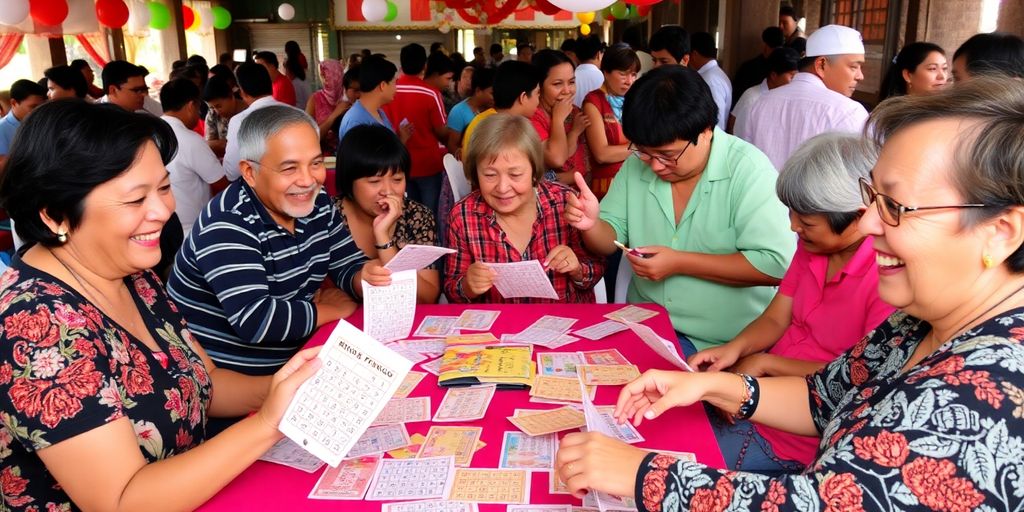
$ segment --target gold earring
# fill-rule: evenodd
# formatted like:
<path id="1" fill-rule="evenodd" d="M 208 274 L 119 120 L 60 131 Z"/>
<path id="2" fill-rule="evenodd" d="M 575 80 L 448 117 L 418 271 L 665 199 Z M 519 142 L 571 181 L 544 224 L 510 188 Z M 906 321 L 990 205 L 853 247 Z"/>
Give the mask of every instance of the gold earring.
<path id="1" fill-rule="evenodd" d="M 67 242 L 68 236 L 67 238 L 67 233 L 62 229 L 57 231 L 57 237 L 58 241 L 62 244 Z"/>
<path id="2" fill-rule="evenodd" d="M 992 268 L 996 265 L 991 255 L 985 253 L 982 257 L 982 261 L 985 268 L 988 269 Z"/>

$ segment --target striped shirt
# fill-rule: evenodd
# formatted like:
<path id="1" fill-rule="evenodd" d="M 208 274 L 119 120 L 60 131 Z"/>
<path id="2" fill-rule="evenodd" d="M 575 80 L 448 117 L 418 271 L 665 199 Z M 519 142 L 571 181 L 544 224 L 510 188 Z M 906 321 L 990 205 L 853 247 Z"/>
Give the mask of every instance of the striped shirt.
<path id="1" fill-rule="evenodd" d="M 432 176 L 443 172 L 442 156 L 447 152 L 443 141 L 439 140 L 435 132 L 435 128 L 444 128 L 447 122 L 446 112 L 440 91 L 433 87 L 417 76 L 402 74 L 397 78 L 396 94 L 393 100 L 382 107 L 396 132 L 400 131 L 403 120 L 407 120 L 413 127 L 413 131 L 406 145 L 411 157 L 410 177 L 415 178 Z"/>
<path id="2" fill-rule="evenodd" d="M 354 297 L 353 280 L 366 258 L 343 225 L 336 207 L 324 190 L 317 196 L 313 213 L 296 221 L 294 234 L 289 232 L 275 222 L 252 190 L 242 179 L 233 183 L 207 205 L 178 254 L 167 284 L 169 294 L 179 307 L 191 331 L 219 366 L 249 374 L 271 374 L 283 365 L 305 342 L 316 326 L 317 316 L 312 297 L 329 275 L 342 290 Z"/>

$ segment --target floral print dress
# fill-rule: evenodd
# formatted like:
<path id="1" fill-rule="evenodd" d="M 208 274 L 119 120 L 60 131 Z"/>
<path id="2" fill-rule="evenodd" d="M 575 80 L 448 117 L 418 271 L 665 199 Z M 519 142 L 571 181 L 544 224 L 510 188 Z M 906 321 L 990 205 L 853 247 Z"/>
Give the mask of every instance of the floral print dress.
<path id="1" fill-rule="evenodd" d="M 1024 509 L 1024 348 L 1024 308 L 998 315 L 954 339 L 901 375 L 901 370 L 931 327 L 926 323 L 898 311 L 845 354 L 808 378 L 811 414 L 822 439 L 814 462 L 802 473 L 773 478 L 758 474 L 711 469 L 699 463 L 681 461 L 666 455 L 652 454 L 645 458 L 635 482 L 638 507 L 644 511 L 793 510 L 872 510 L 1011 511 Z"/>
<path id="2" fill-rule="evenodd" d="M 127 332 L 64 282 L 19 261 L 0 276 L 0 451 L 0 510 L 67 510 L 76 508 L 35 452 L 125 416 L 132 423 L 142 455 L 151 463 L 195 447 L 205 439 L 206 410 L 211 396 L 211 381 L 202 360 L 192 348 L 196 342 L 154 273 L 147 271 L 124 279 L 148 328 L 162 352 L 157 354 Z"/>

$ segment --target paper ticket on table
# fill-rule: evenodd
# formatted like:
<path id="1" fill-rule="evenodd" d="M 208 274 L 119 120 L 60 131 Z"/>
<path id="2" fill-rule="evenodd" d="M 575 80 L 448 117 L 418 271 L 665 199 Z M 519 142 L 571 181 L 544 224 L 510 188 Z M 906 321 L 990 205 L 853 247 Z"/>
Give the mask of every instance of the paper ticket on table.
<path id="1" fill-rule="evenodd" d="M 559 298 L 547 274 L 539 260 L 530 260 L 521 262 L 503 263 L 485 263 L 497 273 L 494 283 L 495 287 L 503 297 L 510 298 L 529 297 L 555 299 Z"/>
<path id="2" fill-rule="evenodd" d="M 613 320 L 623 322 L 641 322 L 658 315 L 658 312 L 633 305 L 628 305 L 618 310 L 605 314 L 604 317 Z"/>
<path id="3" fill-rule="evenodd" d="M 455 388 L 449 388 L 441 402 L 432 420 L 438 422 L 469 421 L 480 419 L 484 417 L 497 387 L 492 384 L 478 386 Z"/>
<path id="4" fill-rule="evenodd" d="M 555 434 L 549 434 L 538 436 L 530 436 L 524 432 L 512 431 L 506 431 L 503 435 L 503 440 L 498 467 L 512 469 L 524 469 L 540 471 L 549 471 L 553 465 L 557 442 Z"/>
<path id="5" fill-rule="evenodd" d="M 464 502 L 459 502 L 447 500 L 423 500 L 420 501 L 382 504 L 381 512 L 478 512 L 478 507 L 476 503 Z"/>
<path id="6" fill-rule="evenodd" d="M 525 470 L 513 469 L 495 469 L 457 468 L 455 472 L 448 499 L 458 501 L 466 501 L 480 503 L 528 503 L 530 495 L 531 473 Z"/>
<path id="7" fill-rule="evenodd" d="M 315 374 L 300 386 L 284 414 L 279 427 L 282 433 L 310 452 L 334 467 L 338 465 L 384 408 L 411 369 L 412 363 L 345 321 L 340 319 L 318 355 L 322 365 Z"/>
<path id="8" fill-rule="evenodd" d="M 421 322 L 413 335 L 417 337 L 438 337 L 445 336 L 452 334 L 455 325 L 459 317 L 443 316 L 426 316 Z"/>
<path id="9" fill-rule="evenodd" d="M 639 337 L 653 350 L 660 356 L 678 368 L 682 370 L 691 372 L 694 371 L 676 350 L 676 344 L 664 339 L 646 325 L 626 321 L 622 322 L 633 331 Z"/>
<path id="10" fill-rule="evenodd" d="M 427 436 L 418 453 L 418 458 L 452 455 L 455 459 L 455 466 L 460 467 L 466 467 L 470 465 L 478 441 L 482 433 L 482 427 L 464 427 L 432 426 L 428 432 Z"/>
<path id="11" fill-rule="evenodd" d="M 391 273 L 392 283 L 387 286 L 374 286 L 362 280 L 363 292 L 364 332 L 382 343 L 407 338 L 414 324 L 417 296 L 417 276 L 414 270 Z"/>
<path id="12" fill-rule="evenodd" d="M 389 401 L 378 417 L 373 422 L 372 426 L 387 425 L 393 425 L 425 421 L 430 421 L 431 413 L 431 404 L 430 397 L 414 397 L 412 398 L 395 398 Z"/>
<path id="13" fill-rule="evenodd" d="M 314 499 L 362 500 L 367 488 L 374 474 L 381 457 L 377 455 L 369 456 L 345 459 L 335 468 L 329 468 L 321 475 L 308 497 Z"/>
<path id="14" fill-rule="evenodd" d="M 598 340 L 608 336 L 629 329 L 620 322 L 612 320 L 606 320 L 582 329 L 579 329 L 573 332 L 574 335 L 591 340 Z"/>
<path id="15" fill-rule="evenodd" d="M 574 377 L 555 377 L 538 375 L 535 379 L 530 391 L 530 396 L 550 400 L 576 402 L 581 402 L 582 398 L 580 395 L 581 390 L 578 379 Z M 597 389 L 593 386 L 586 386 L 586 392 L 592 396 Z"/>
<path id="16" fill-rule="evenodd" d="M 410 441 L 409 435 L 404 424 L 372 427 L 366 430 L 362 436 L 350 450 L 346 458 L 382 453 L 409 445 Z"/>
<path id="17" fill-rule="evenodd" d="M 390 270 L 394 273 L 405 271 L 413 271 L 425 268 L 432 264 L 441 257 L 447 254 L 451 254 L 457 251 L 443 247 L 409 244 L 403 247 L 384 267 Z"/>
<path id="18" fill-rule="evenodd" d="M 264 461 L 282 465 L 303 471 L 309 473 L 313 473 L 323 466 L 324 462 L 317 457 L 296 444 L 290 439 L 286 437 L 280 440 L 258 459 Z"/>
<path id="19" fill-rule="evenodd" d="M 538 375 L 546 376 L 567 377 L 576 377 L 577 373 L 577 366 L 583 363 L 583 359 L 578 353 L 572 352 L 546 352 L 537 354 L 537 359 Z"/>
<path id="20" fill-rule="evenodd" d="M 485 331 L 490 330 L 496 320 L 500 314 L 500 311 L 492 310 L 481 310 L 467 309 L 462 312 L 457 321 L 455 327 L 459 329 Z"/>
<path id="21" fill-rule="evenodd" d="M 599 365 L 581 364 L 576 367 L 578 375 L 582 382 L 587 385 L 624 385 L 640 377 L 640 373 L 635 365 Z"/>
<path id="22" fill-rule="evenodd" d="M 450 489 L 455 467 L 453 456 L 407 459 L 381 459 L 366 496 L 366 500 L 384 500 L 425 499 L 430 498 L 445 499 Z"/>
<path id="23" fill-rule="evenodd" d="M 537 436 L 567 430 L 579 428 L 586 425 L 584 414 L 572 407 L 568 406 L 544 412 L 507 417 L 507 419 L 528 435 Z"/>
<path id="24" fill-rule="evenodd" d="M 403 380 L 393 396 L 393 398 L 406 398 L 413 391 L 426 375 L 426 372 L 410 371 Z"/>

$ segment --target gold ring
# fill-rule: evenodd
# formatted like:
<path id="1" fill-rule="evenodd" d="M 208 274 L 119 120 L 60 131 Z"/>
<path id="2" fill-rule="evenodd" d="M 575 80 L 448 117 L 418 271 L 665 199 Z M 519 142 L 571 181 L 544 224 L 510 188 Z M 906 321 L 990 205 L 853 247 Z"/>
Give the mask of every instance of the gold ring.
<path id="1" fill-rule="evenodd" d="M 570 474 L 571 475 L 575 473 L 574 469 L 574 465 L 573 463 L 569 463 L 566 467 L 567 467 L 568 471 Z"/>

